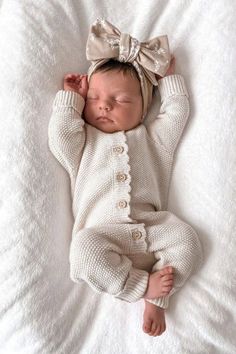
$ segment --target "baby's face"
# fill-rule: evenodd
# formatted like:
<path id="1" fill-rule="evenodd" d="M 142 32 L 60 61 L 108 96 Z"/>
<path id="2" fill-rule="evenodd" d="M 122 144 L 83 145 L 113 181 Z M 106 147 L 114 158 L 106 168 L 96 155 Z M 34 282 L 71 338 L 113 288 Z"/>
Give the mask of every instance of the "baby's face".
<path id="1" fill-rule="evenodd" d="M 126 131 L 135 128 L 141 122 L 142 116 L 142 98 L 140 84 L 138 79 L 128 74 L 126 76 L 121 72 L 113 70 L 115 71 L 101 72 L 93 74 L 90 79 L 86 102 L 84 110 L 84 118 L 89 124 L 104 132 L 109 133 L 120 131 Z"/>

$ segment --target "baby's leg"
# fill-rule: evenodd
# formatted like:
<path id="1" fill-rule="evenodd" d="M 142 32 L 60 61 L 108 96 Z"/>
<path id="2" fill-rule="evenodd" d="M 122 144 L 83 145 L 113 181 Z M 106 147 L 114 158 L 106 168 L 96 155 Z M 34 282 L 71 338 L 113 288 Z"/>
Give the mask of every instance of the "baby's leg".
<path id="1" fill-rule="evenodd" d="M 136 241 L 132 237 L 133 233 L 132 226 L 128 226 L 123 224 L 102 226 L 84 229 L 74 236 L 72 240 L 70 252 L 70 271 L 72 280 L 76 282 L 82 279 L 87 282 L 90 287 L 96 291 L 109 293 L 120 299 L 130 302 L 134 302 L 142 298 L 147 289 L 149 274 L 146 270 L 142 270 L 134 267 L 127 255 L 136 251 L 144 252 L 146 249 L 146 242 L 141 240 Z"/>
<path id="2" fill-rule="evenodd" d="M 149 252 L 153 252 L 157 261 L 154 265 L 152 270 L 153 281 L 155 273 L 157 275 L 156 271 L 160 271 L 163 267 L 170 266 L 172 267 L 173 282 L 171 291 L 167 295 L 159 296 L 154 300 L 149 299 L 147 300 L 163 308 L 167 308 L 168 304 L 169 296 L 173 294 L 178 288 L 180 288 L 201 263 L 202 257 L 201 249 L 197 234 L 195 232 L 192 227 L 182 221 L 170 212 L 159 212 L 155 214 L 157 219 L 149 220 L 146 227 L 147 236 L 149 245 L 148 250 Z"/>
<path id="3" fill-rule="evenodd" d="M 190 226 L 184 223 L 174 215 L 168 212 L 156 213 L 156 217 L 146 223 L 146 228 L 148 244 L 148 251 L 154 253 L 156 260 L 149 278 L 148 287 L 145 296 L 145 308 L 143 318 L 143 331 L 148 334 L 154 336 L 162 334 L 165 330 L 166 326 L 165 321 L 165 310 L 168 306 L 169 296 L 175 292 L 180 287 L 181 287 L 188 278 L 201 262 L 201 248 L 196 234 Z"/>

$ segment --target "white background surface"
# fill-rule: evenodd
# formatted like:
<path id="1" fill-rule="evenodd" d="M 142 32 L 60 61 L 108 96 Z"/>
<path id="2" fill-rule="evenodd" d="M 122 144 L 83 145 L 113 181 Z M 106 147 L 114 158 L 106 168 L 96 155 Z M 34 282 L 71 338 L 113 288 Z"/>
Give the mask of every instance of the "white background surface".
<path id="1" fill-rule="evenodd" d="M 0 251 L 1 255 L 0 278 L 0 353 L 34 354 L 39 353 L 87 354 L 200 353 L 236 353 L 235 322 L 236 317 L 235 238 L 235 198 L 236 182 L 235 177 L 236 79 L 236 42 L 235 1 L 187 1 L 136 0 L 96 1 L 32 1 L 2 0 L 0 14 Z M 191 99 L 191 115 L 177 152 L 169 198 L 169 209 L 192 225 L 198 232 L 204 251 L 204 264 L 200 271 L 173 297 L 167 313 L 167 331 L 159 338 L 152 338 L 141 332 L 143 303 L 128 304 L 104 295 L 95 294 L 84 284 L 73 284 L 69 278 L 68 254 L 73 221 L 70 209 L 70 193 L 68 176 L 49 151 L 47 144 L 47 130 L 54 95 L 61 87 L 63 75 L 71 71 L 87 72 L 88 64 L 85 57 L 85 46 L 90 24 L 98 17 L 104 17 L 122 30 L 142 41 L 163 33 L 168 35 L 171 49 L 176 58 L 177 72 L 184 75 Z"/>

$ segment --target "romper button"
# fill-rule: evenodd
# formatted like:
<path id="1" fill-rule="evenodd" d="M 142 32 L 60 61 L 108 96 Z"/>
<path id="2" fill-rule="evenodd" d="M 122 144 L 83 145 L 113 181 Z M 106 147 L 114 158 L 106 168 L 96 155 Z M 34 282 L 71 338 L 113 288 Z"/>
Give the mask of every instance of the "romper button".
<path id="1" fill-rule="evenodd" d="M 127 175 L 123 173 L 119 172 L 121 173 L 117 173 L 116 177 L 117 181 L 122 182 L 126 180 L 127 179 Z"/>
<path id="2" fill-rule="evenodd" d="M 133 231 L 132 232 L 132 237 L 134 240 L 138 240 L 141 239 L 142 235 L 142 234 L 139 230 L 135 230 Z"/>
<path id="3" fill-rule="evenodd" d="M 119 154 L 123 153 L 124 149 L 124 147 L 122 146 L 116 146 L 114 147 L 113 148 L 113 152 L 117 154 Z"/>
<path id="4" fill-rule="evenodd" d="M 124 200 L 120 200 L 118 203 L 118 208 L 119 208 L 123 209 L 127 207 L 127 202 Z"/>

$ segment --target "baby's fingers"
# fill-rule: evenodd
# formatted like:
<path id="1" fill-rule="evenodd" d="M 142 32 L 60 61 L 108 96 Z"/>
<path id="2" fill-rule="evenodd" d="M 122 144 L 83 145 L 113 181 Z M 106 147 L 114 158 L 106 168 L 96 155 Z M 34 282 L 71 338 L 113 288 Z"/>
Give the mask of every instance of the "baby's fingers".
<path id="1" fill-rule="evenodd" d="M 70 74 L 66 74 L 64 77 L 64 80 L 68 82 L 73 82 L 79 80 L 80 80 L 80 79 L 82 75 L 81 75 L 77 73 L 68 73 Z"/>
<path id="2" fill-rule="evenodd" d="M 176 60 L 174 56 L 172 54 L 171 57 L 170 66 L 175 66 Z"/>
<path id="3" fill-rule="evenodd" d="M 88 86 L 87 75 L 83 75 L 81 79 L 81 88 L 84 89 L 88 89 Z"/>
<path id="4" fill-rule="evenodd" d="M 88 85 L 87 76 L 83 76 L 80 82 L 80 88 L 79 93 L 84 97 L 82 98 L 86 99 L 88 90 L 89 85 L 88 87 Z"/>

